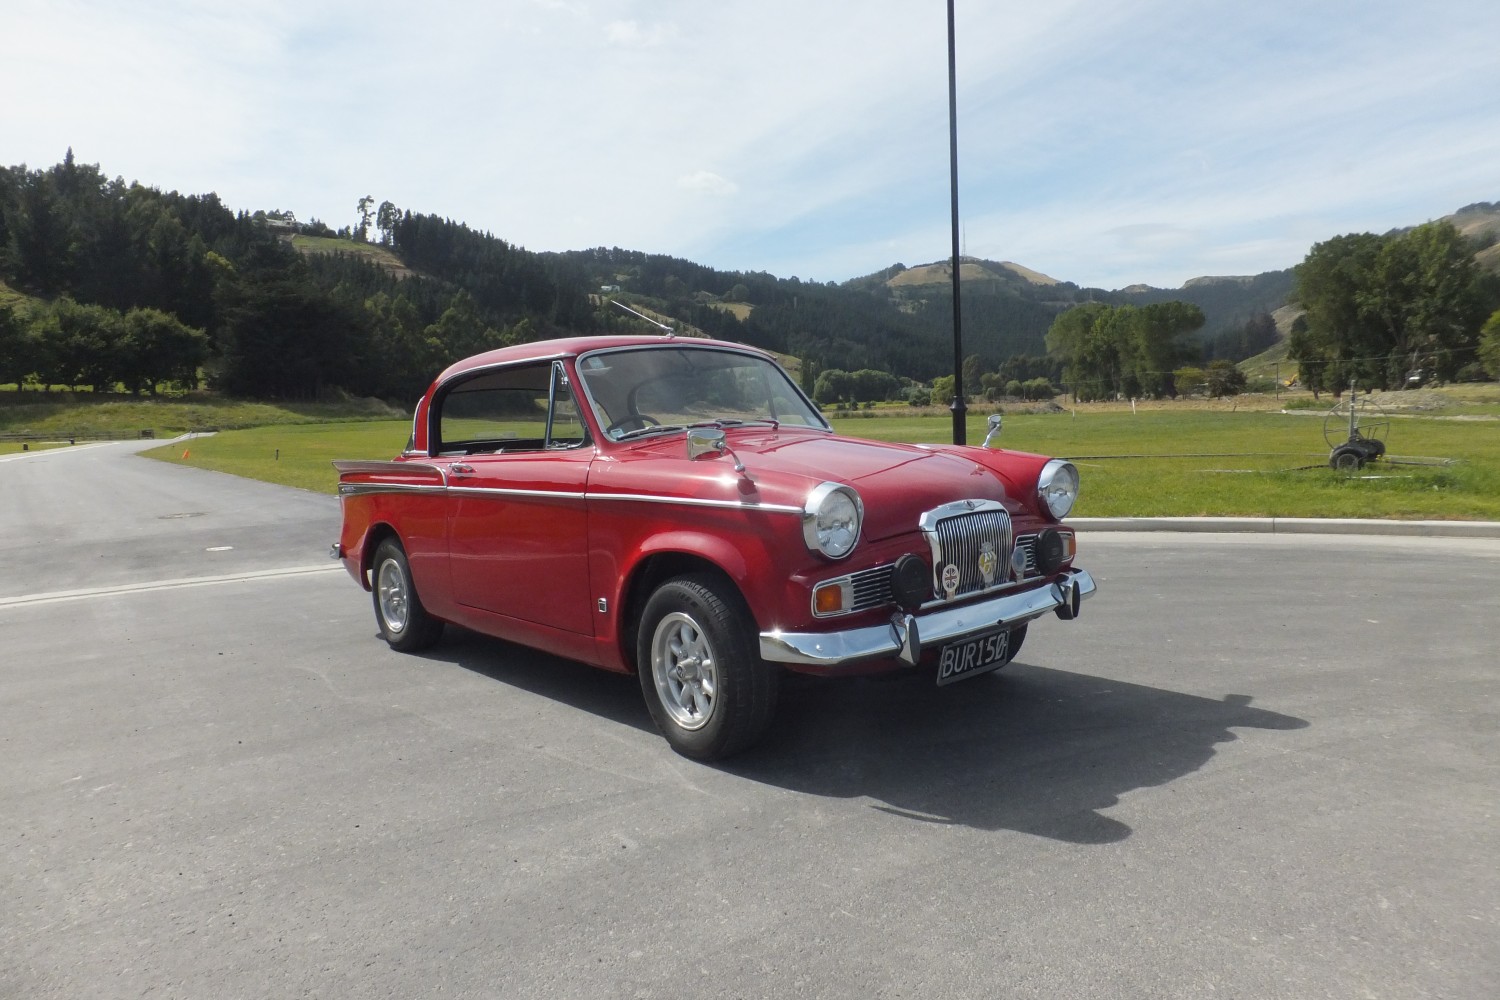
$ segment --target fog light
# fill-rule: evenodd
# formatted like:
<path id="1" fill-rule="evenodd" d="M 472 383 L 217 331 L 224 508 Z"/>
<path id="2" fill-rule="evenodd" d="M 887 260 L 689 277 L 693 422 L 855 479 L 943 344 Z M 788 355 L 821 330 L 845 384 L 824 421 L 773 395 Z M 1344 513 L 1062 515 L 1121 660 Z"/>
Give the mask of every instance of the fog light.
<path id="1" fill-rule="evenodd" d="M 1039 535 L 1036 545 L 1036 562 L 1038 572 L 1044 576 L 1054 574 L 1064 562 L 1064 545 L 1061 533 L 1049 527 Z"/>
<path id="2" fill-rule="evenodd" d="M 932 596 L 929 569 L 925 561 L 915 554 L 907 553 L 897 560 L 892 569 L 891 576 L 891 589 L 893 597 L 900 607 L 910 610 L 917 609 Z"/>

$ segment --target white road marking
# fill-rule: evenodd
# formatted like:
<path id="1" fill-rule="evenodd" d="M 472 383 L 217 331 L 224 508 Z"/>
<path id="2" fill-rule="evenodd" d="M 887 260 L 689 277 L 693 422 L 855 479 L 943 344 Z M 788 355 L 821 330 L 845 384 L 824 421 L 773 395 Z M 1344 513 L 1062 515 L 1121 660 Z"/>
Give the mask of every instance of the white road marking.
<path id="1" fill-rule="evenodd" d="M 33 458 L 50 455 L 54 456 L 81 452 L 109 446 L 116 442 L 94 442 L 81 445 L 63 446 L 27 451 L 8 453 L 0 456 L 0 463 Z"/>
<path id="2" fill-rule="evenodd" d="M 105 587 L 46 593 L 0 599 L 0 608 L 34 605 L 128 594 L 153 592 L 191 587 L 284 578 L 345 571 L 341 564 L 327 564 L 202 577 L 182 578 Z"/>

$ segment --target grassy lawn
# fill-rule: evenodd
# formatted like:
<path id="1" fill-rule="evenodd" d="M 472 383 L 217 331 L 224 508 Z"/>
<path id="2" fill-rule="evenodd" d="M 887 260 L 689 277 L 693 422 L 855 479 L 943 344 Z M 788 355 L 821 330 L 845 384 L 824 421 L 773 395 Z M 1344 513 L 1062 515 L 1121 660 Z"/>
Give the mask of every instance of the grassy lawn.
<path id="1" fill-rule="evenodd" d="M 1255 411 L 1143 410 L 1134 415 L 1127 409 L 1008 415 L 1001 441 L 1008 448 L 1068 457 L 1078 464 L 1084 482 L 1077 516 L 1245 516 L 1500 520 L 1500 422 L 1415 416 L 1393 418 L 1387 442 L 1392 458 L 1460 459 L 1455 465 L 1375 463 L 1354 477 L 1328 469 L 1321 414 Z M 401 450 L 411 429 L 404 420 L 271 426 L 223 433 L 149 451 L 151 457 L 329 493 L 337 485 L 331 459 L 390 459 Z M 834 419 L 842 433 L 888 441 L 943 442 L 951 437 L 951 417 L 910 415 Z M 985 436 L 984 415 L 973 415 L 968 422 L 968 441 L 976 445 Z"/>
<path id="2" fill-rule="evenodd" d="M 412 428 L 409 420 L 332 423 L 291 424 L 225 432 L 206 437 L 192 438 L 144 452 L 148 457 L 321 492 L 334 493 L 338 475 L 329 463 L 338 459 L 391 459 L 403 449 Z"/>
<path id="3" fill-rule="evenodd" d="M 24 444 L 20 442 L 0 441 L 0 455 L 28 451 L 34 452 L 59 447 L 68 447 L 67 441 L 29 442 Z"/>
<path id="4" fill-rule="evenodd" d="M 1126 411 L 1007 416 L 1001 442 L 1005 447 L 1071 458 L 1079 467 L 1083 483 L 1078 516 L 1206 516 L 1349 517 L 1500 520 L 1500 422 L 1414 417 L 1393 417 L 1387 443 L 1393 461 L 1372 464 L 1353 478 L 1328 468 L 1321 416 L 1265 412 L 1143 411 L 1133 415 Z M 950 437 L 951 420 L 896 418 L 888 420 L 848 420 L 839 430 L 882 440 L 941 441 Z M 1397 464 L 1405 459 L 1462 459 L 1455 465 Z M 975 444 L 984 438 L 980 424 L 970 419 L 967 440 Z"/>
<path id="5" fill-rule="evenodd" d="M 170 436 L 197 431 L 235 429 L 344 420 L 400 418 L 402 414 L 375 400 L 358 400 L 330 403 L 287 404 L 237 401 L 204 394 L 156 398 L 63 391 L 16 391 L 13 386 L 0 386 L 0 434 L 36 434 L 61 438 Z"/>

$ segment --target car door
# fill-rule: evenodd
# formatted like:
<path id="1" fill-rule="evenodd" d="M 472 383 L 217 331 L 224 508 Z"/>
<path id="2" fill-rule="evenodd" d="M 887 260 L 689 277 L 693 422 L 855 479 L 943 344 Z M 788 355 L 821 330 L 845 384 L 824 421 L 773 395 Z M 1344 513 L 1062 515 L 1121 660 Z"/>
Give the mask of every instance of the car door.
<path id="1" fill-rule="evenodd" d="M 442 400 L 438 426 L 443 449 L 463 451 L 448 466 L 448 531 L 450 566 L 455 601 L 465 607 L 581 634 L 591 634 L 593 621 L 588 584 L 586 486 L 594 451 L 561 363 L 543 362 L 488 371 L 454 387 Z"/>

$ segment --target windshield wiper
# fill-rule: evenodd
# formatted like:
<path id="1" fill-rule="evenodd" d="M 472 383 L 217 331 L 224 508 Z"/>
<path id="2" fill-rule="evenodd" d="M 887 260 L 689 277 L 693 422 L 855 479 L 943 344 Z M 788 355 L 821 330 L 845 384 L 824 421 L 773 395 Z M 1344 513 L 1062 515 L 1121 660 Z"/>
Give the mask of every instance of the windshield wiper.
<path id="1" fill-rule="evenodd" d="M 757 425 L 768 425 L 774 430 L 779 429 L 779 421 L 774 418 L 752 418 L 748 419 L 734 418 L 719 418 L 692 425 L 694 426 L 711 426 L 722 427 Z"/>
<path id="2" fill-rule="evenodd" d="M 779 429 L 779 421 L 773 418 L 716 418 L 711 420 L 697 421 L 690 424 L 652 424 L 620 433 L 614 440 L 620 442 L 655 434 L 682 431 L 691 428 L 722 428 L 753 425 L 768 425 L 774 430 Z"/>
<path id="3" fill-rule="evenodd" d="M 652 434 L 681 431 L 687 429 L 685 425 L 677 424 L 652 424 L 621 433 L 614 440 L 619 441 L 624 441 Z"/>

